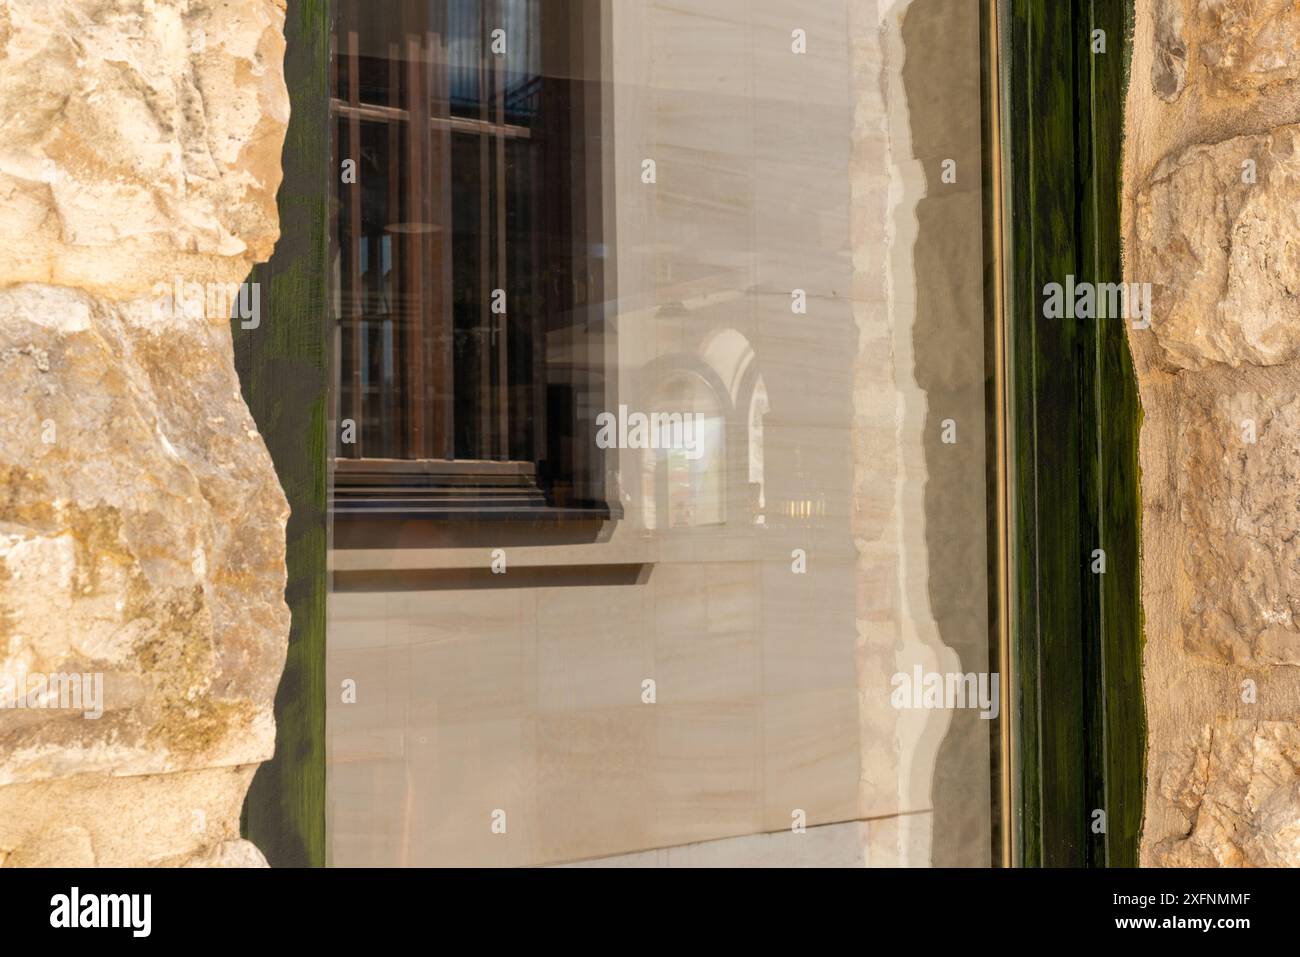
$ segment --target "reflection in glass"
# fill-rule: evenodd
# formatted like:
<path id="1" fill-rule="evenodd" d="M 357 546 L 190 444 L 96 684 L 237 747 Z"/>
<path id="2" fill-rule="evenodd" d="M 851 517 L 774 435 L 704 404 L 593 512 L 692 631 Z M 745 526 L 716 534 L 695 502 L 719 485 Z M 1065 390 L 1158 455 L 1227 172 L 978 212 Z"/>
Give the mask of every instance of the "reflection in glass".
<path id="1" fill-rule="evenodd" d="M 486 865 L 590 864 L 739 865 L 989 864 L 994 852 L 991 723 L 957 707 L 896 708 L 891 683 L 896 674 L 988 672 L 980 177 L 952 189 L 926 177 L 944 157 L 980 169 L 978 16 L 969 1 L 665 4 L 647 0 L 412 0 L 382 4 L 339 2 L 334 55 L 337 159 L 357 159 L 357 184 L 339 183 L 332 251 L 338 420 L 358 426 L 336 449 L 328 681 L 356 681 L 356 704 L 329 704 L 330 853 L 335 864 Z M 597 422 L 668 422 L 655 442 L 622 427 L 600 443 Z M 940 445 L 938 422 L 960 418 L 960 444 Z M 791 23 L 807 29 L 808 53 L 791 51 Z"/>

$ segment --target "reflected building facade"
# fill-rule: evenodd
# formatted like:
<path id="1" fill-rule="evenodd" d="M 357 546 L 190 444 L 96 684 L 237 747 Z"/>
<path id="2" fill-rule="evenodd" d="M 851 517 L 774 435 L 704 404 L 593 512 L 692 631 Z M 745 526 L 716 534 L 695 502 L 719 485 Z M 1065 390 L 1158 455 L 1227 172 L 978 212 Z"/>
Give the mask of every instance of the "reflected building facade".
<path id="1" fill-rule="evenodd" d="M 453 0 L 402 4 L 399 16 L 358 1 L 338 3 L 333 53 L 335 160 L 356 162 L 357 182 L 337 186 L 332 249 L 335 451 L 327 684 L 355 681 L 355 701 L 331 700 L 328 713 L 329 854 L 333 865 L 990 865 L 997 855 L 996 725 L 968 706 L 899 707 L 890 699 L 896 674 L 991 672 L 988 588 L 978 6 L 960 0 L 664 3 L 660 0 Z M 597 442 L 601 415 L 619 418 L 616 442 Z"/>

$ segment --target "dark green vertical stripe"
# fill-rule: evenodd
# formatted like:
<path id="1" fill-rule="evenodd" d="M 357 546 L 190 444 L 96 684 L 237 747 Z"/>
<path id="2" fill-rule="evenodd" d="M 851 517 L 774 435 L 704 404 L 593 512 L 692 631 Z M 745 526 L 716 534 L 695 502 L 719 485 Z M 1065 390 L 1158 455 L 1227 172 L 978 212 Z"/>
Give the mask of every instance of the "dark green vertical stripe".
<path id="1" fill-rule="evenodd" d="M 1100 500 L 1099 517 L 1101 540 L 1108 559 L 1108 571 L 1101 582 L 1099 687 L 1103 725 L 1102 735 L 1103 796 L 1107 822 L 1104 859 L 1095 861 L 1110 866 L 1136 866 L 1143 807 L 1145 740 L 1145 725 L 1141 694 L 1142 635 L 1140 605 L 1140 480 L 1138 460 L 1140 406 L 1124 321 L 1104 320 L 1097 323 L 1098 384 L 1096 398 Z M 1090 0 L 1092 24 L 1106 31 L 1111 44 L 1106 57 L 1092 57 L 1090 107 L 1094 176 L 1090 191 L 1096 225 L 1088 249 L 1100 281 L 1122 281 L 1121 219 L 1123 116 L 1132 30 L 1132 4 L 1126 0 Z"/>
<path id="2" fill-rule="evenodd" d="M 326 269 L 328 210 L 328 0 L 290 0 L 287 12 L 285 74 L 292 110 L 283 153 L 284 180 L 278 195 L 281 236 L 271 260 L 255 269 L 249 280 L 261 283 L 262 319 L 257 329 L 243 330 L 233 322 L 236 361 L 245 399 L 268 447 L 292 511 L 287 530 L 288 603 L 292 621 L 286 666 L 275 700 L 277 734 L 275 757 L 259 769 L 247 795 L 242 822 L 244 835 L 261 849 L 272 866 L 322 866 L 325 862 L 325 720 L 324 697 L 326 565 L 326 390 L 327 348 Z"/>
<path id="3" fill-rule="evenodd" d="M 1137 582 L 1138 476 L 1136 471 L 1137 399 L 1122 319 L 1046 319 L 1042 312 L 1044 286 L 1052 282 L 1120 282 L 1120 156 L 1127 47 L 1128 3 L 1123 0 L 1009 0 L 1003 5 L 1007 184 L 1010 223 L 1008 327 L 1013 449 L 1013 646 L 1017 667 L 1022 835 L 1019 858 L 1028 866 L 1078 866 L 1134 863 L 1141 808 L 1140 617 Z M 1106 573 L 1096 575 L 1091 568 L 1094 548 L 1106 550 Z M 1106 52 L 1091 52 L 1092 29 L 1106 30 Z M 1097 810 L 1106 811 L 1106 833 L 1093 830 Z"/>
<path id="4" fill-rule="evenodd" d="M 1099 398 L 1103 385 L 1099 372 L 1099 322 L 1089 319 L 1079 321 L 1080 400 L 1080 442 L 1082 450 L 1079 492 L 1082 508 L 1080 561 L 1087 567 L 1081 586 L 1084 598 L 1080 637 L 1083 704 L 1081 735 L 1083 773 L 1081 783 L 1084 800 L 1079 862 L 1090 864 L 1104 862 L 1104 836 L 1095 829 L 1101 825 L 1092 819 L 1097 810 L 1104 810 L 1104 777 L 1097 771 L 1103 767 L 1103 696 L 1100 692 L 1101 658 L 1100 588 L 1103 577 L 1092 571 L 1093 551 L 1103 547 L 1099 518 L 1102 509 Z M 1092 52 L 1092 0 L 1072 0 L 1077 50 L 1074 67 L 1076 180 L 1073 188 L 1076 211 L 1075 259 L 1073 272 L 1077 280 L 1095 283 L 1105 281 L 1103 264 L 1098 261 L 1099 223 L 1098 176 L 1106 173 L 1097 167 L 1095 123 L 1105 118 L 1093 110 L 1093 78 L 1099 66 L 1118 53 L 1110 48 L 1111 38 L 1107 33 L 1105 54 Z"/>

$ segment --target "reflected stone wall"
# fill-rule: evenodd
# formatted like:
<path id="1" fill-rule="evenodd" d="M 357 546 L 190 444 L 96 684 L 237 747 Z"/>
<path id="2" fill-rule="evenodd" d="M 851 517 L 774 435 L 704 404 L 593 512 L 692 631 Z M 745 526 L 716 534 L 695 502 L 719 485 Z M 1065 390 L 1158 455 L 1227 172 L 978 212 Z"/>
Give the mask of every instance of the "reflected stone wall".
<path id="1" fill-rule="evenodd" d="M 912 0 L 901 27 L 905 51 L 902 73 L 913 162 L 924 177 L 925 193 L 915 202 L 916 237 L 910 263 L 918 303 L 912 332 L 915 382 L 923 392 L 926 412 L 921 434 L 926 464 L 924 529 L 929 571 L 926 586 L 938 636 L 956 657 L 960 673 L 986 673 L 997 668 L 990 658 L 989 576 L 985 468 L 986 442 L 983 217 L 981 138 L 980 4 L 961 0 Z M 995 853 L 990 829 L 993 765 L 989 759 L 998 723 L 981 718 L 978 709 L 954 709 L 936 761 L 932 790 L 935 834 L 931 862 L 937 866 L 989 866 Z"/>

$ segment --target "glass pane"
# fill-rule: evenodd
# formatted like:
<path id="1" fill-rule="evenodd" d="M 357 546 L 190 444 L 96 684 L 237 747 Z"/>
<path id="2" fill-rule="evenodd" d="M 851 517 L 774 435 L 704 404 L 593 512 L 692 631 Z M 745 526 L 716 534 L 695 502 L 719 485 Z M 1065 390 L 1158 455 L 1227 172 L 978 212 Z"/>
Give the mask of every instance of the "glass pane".
<path id="1" fill-rule="evenodd" d="M 336 78 L 336 150 L 340 164 L 354 167 L 340 178 L 334 235 L 335 305 L 339 416 L 352 424 L 339 434 L 338 456 L 365 459 L 517 461 L 537 466 L 544 445 L 546 382 L 538 378 L 541 344 L 569 298 L 559 285 L 545 295 L 546 234 L 574 241 L 567 224 L 570 193 L 568 77 L 556 77 L 545 97 L 539 69 L 543 35 L 539 4 L 516 0 L 494 4 L 463 2 L 400 5 L 381 16 L 365 4 L 348 0 L 337 4 L 334 71 Z"/>
<path id="2" fill-rule="evenodd" d="M 331 688 L 355 681 L 356 701 L 331 700 L 329 716 L 329 843 L 335 865 L 737 864 L 742 865 L 989 865 L 998 859 L 1001 828 L 996 757 L 1002 694 L 990 626 L 978 7 L 965 0 L 914 3 L 900 17 L 857 0 L 680 5 L 647 0 L 452 0 L 391 4 L 424 18 L 435 38 L 419 103 L 430 132 L 421 166 L 402 145 L 397 176 L 426 199 L 434 239 L 422 246 L 420 306 L 383 306 L 386 238 L 402 290 L 407 236 L 382 225 L 363 229 L 365 321 L 337 337 L 344 371 L 358 335 L 367 430 L 385 445 L 383 396 L 410 411 L 411 342 L 419 348 L 427 418 L 445 414 L 450 456 L 480 471 L 444 489 L 455 509 L 385 521 L 339 512 L 333 528 L 328 667 Z M 411 23 L 358 3 L 381 44 L 404 43 Z M 523 495 L 505 467 L 534 470 L 536 496 Z M 364 209 L 380 209 L 383 178 L 360 188 Z M 346 373 L 336 389 L 340 409 L 357 401 Z M 334 262 L 345 278 L 350 256 L 341 237 Z"/>

